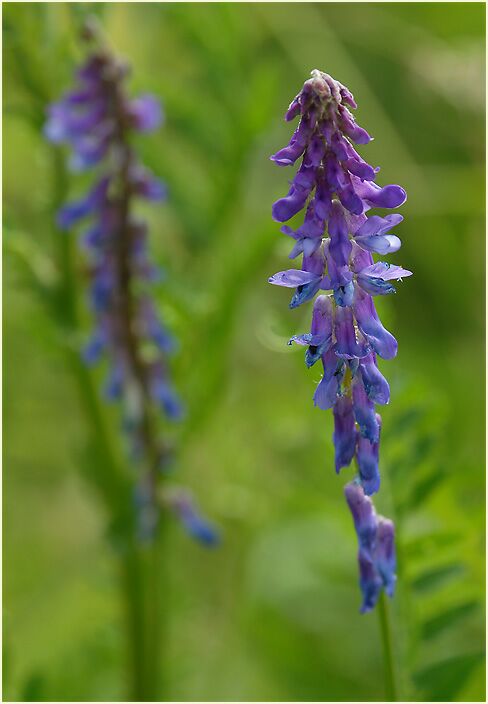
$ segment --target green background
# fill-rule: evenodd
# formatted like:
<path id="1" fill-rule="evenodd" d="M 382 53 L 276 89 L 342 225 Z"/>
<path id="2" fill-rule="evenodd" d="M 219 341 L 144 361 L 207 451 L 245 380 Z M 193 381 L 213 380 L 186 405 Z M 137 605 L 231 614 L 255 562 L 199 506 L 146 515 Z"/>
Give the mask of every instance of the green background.
<path id="1" fill-rule="evenodd" d="M 292 170 L 278 169 L 267 157 L 287 142 L 292 128 L 282 120 L 285 109 L 313 68 L 324 69 L 350 88 L 358 103 L 357 119 L 376 139 L 361 151 L 373 165 L 381 164 L 380 183 L 401 183 L 409 193 L 399 234 L 404 247 L 392 260 L 414 271 L 393 296 L 378 302 L 379 315 L 400 341 L 398 358 L 380 365 L 392 384 L 392 403 L 382 410 L 382 490 L 374 503 L 397 523 L 400 565 L 398 591 L 391 610 L 400 699 L 484 701 L 484 260 L 484 7 L 483 3 L 323 4 L 101 4 L 94 6 L 113 45 L 132 65 L 131 91 L 151 91 L 163 99 L 167 118 L 164 128 L 139 140 L 142 159 L 170 186 L 169 203 L 147 207 L 154 257 L 167 268 L 167 281 L 155 291 L 160 309 L 182 343 L 172 371 L 188 409 L 187 422 L 173 434 L 181 446 L 174 480 L 192 487 L 206 513 L 220 525 L 225 538 L 219 550 L 207 551 L 189 540 L 178 525 L 171 525 L 160 552 L 166 624 L 161 665 L 167 681 L 167 700 L 381 700 L 386 695 L 377 614 L 359 615 L 355 534 L 341 491 L 353 469 L 334 474 L 331 415 L 313 408 L 312 395 L 320 370 L 306 370 L 301 352 L 285 345 L 290 335 L 308 330 L 310 305 L 289 311 L 287 291 L 267 284 L 268 275 L 288 267 L 289 242 L 269 216 L 272 202 L 285 193 Z M 4 8 L 4 515 L 4 698 L 32 700 L 99 700 L 124 698 L 127 677 L 123 609 L 105 509 L 94 486 L 87 418 L 65 352 L 66 345 L 78 346 L 91 325 L 84 305 L 82 256 L 74 261 L 82 330 L 70 340 L 45 298 L 63 279 L 63 255 L 77 253 L 74 235 L 62 235 L 53 228 L 53 209 L 61 197 L 81 193 L 85 178 L 63 175 L 64 156 L 42 140 L 44 106 L 69 86 L 73 69 L 83 54 L 75 36 L 81 20 L 90 9 L 87 5 L 5 3 Z M 106 425 L 117 434 L 118 413 L 104 408 Z"/>

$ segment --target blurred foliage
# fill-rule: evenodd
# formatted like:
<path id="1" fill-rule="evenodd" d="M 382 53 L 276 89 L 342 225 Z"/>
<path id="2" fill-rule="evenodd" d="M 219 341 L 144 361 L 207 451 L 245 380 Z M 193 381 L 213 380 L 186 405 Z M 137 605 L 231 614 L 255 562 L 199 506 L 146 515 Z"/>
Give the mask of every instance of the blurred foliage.
<path id="1" fill-rule="evenodd" d="M 161 95 L 168 121 L 159 134 L 139 140 L 145 163 L 168 182 L 171 195 L 167 206 L 147 209 L 155 257 L 167 268 L 167 280 L 158 292 L 162 312 L 182 343 L 173 371 L 189 408 L 189 419 L 175 434 L 181 448 L 176 477 L 194 487 L 207 511 L 224 526 L 225 540 L 219 552 L 205 553 L 172 525 L 161 559 L 167 566 L 165 593 L 169 625 L 162 666 L 169 676 L 167 697 L 178 700 L 378 700 L 384 697 L 381 649 L 375 615 L 359 616 L 354 532 L 341 492 L 350 470 L 338 479 L 332 469 L 331 418 L 313 409 L 311 398 L 318 371 L 306 372 L 301 355 L 284 344 L 290 335 L 306 329 L 310 309 L 289 311 L 284 291 L 267 286 L 267 275 L 285 267 L 288 245 L 269 215 L 272 201 L 284 192 L 289 174 L 270 163 L 267 157 L 288 140 L 290 129 L 281 116 L 312 67 L 326 70 L 350 87 L 359 103 L 358 120 L 377 137 L 367 155 L 382 167 L 380 182 L 402 183 L 409 195 L 399 233 L 405 245 L 395 260 L 416 272 L 393 299 L 378 303 L 383 320 L 399 339 L 400 356 L 383 367 L 392 384 L 392 405 L 384 409 L 380 511 L 396 519 L 399 539 L 399 585 L 392 609 L 396 666 L 404 700 L 484 701 L 484 305 L 484 6 L 480 3 L 278 4 L 10 3 L 4 4 L 4 419 L 4 698 L 16 700 L 102 700 L 123 698 L 126 675 L 122 606 L 103 506 L 90 488 L 116 445 L 118 415 L 107 408 L 97 422 L 108 427 L 109 445 L 100 448 L 86 430 L 97 403 L 87 395 L 81 405 L 63 349 L 76 350 L 89 327 L 82 293 L 82 261 L 72 241 L 53 229 L 55 204 L 82 189 L 82 178 L 64 179 L 61 155 L 44 143 L 41 132 L 45 105 L 67 87 L 80 53 L 75 34 L 85 13 L 97 12 L 115 48 L 133 64 L 132 88 Z M 81 335 L 68 338 L 60 322 L 76 314 L 83 320 Z M 78 281 L 62 280 L 67 261 L 80 274 Z"/>

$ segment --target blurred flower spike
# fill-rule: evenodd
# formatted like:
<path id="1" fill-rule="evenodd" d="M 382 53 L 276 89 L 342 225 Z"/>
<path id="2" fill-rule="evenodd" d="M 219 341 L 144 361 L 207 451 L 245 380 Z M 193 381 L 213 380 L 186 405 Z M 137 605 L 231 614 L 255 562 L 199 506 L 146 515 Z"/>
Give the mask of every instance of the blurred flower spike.
<path id="1" fill-rule="evenodd" d="M 86 195 L 65 205 L 58 213 L 58 226 L 65 231 L 86 222 L 81 241 L 88 263 L 89 299 L 94 321 L 94 331 L 82 355 L 86 363 L 92 365 L 105 356 L 109 366 L 103 394 L 107 400 L 120 402 L 123 410 L 123 428 L 129 438 L 132 457 L 145 464 L 147 475 L 141 473 L 137 502 L 146 537 L 155 530 L 156 497 L 155 484 L 161 467 L 168 462 L 172 449 L 160 439 L 157 427 L 157 412 L 161 412 L 169 421 L 179 421 L 185 414 L 170 377 L 168 358 L 178 345 L 159 317 L 152 295 L 151 284 L 161 279 L 161 273 L 151 259 L 148 248 L 148 226 L 133 212 L 137 200 L 161 201 L 166 198 L 166 186 L 140 163 L 132 141 L 133 132 L 146 133 L 158 129 L 164 116 L 159 100 L 150 94 L 130 99 L 124 86 L 130 70 L 105 45 L 97 27 L 92 22 L 83 29 L 83 37 L 90 45 L 91 52 L 76 73 L 74 88 L 48 107 L 44 133 L 49 142 L 70 147 L 70 167 L 72 171 L 93 171 L 93 181 Z M 188 522 L 186 515 L 181 517 L 185 526 Z"/>
<path id="2" fill-rule="evenodd" d="M 274 220 L 283 224 L 304 209 L 304 221 L 296 230 L 285 224 L 281 231 L 294 241 L 290 259 L 301 256 L 301 268 L 282 271 L 270 277 L 269 283 L 295 289 L 289 305 L 292 309 L 314 299 L 310 332 L 294 336 L 290 341 L 307 347 L 305 361 L 308 368 L 321 359 L 324 372 L 313 397 L 314 404 L 323 410 L 332 409 L 334 418 L 335 468 L 338 472 L 356 459 L 358 480 L 346 488 L 346 495 L 359 536 L 364 527 L 359 517 L 366 512 L 373 527 L 368 541 L 360 545 L 359 557 L 360 585 L 363 596 L 362 612 L 373 609 L 383 586 L 390 597 L 394 594 L 394 530 L 391 521 L 377 518 L 369 496 L 380 489 L 379 454 L 381 419 L 374 406 L 390 403 L 389 385 L 377 366 L 377 357 L 390 360 L 397 355 L 397 339 L 381 324 L 372 296 L 395 293 L 393 282 L 412 275 L 411 271 L 384 261 L 374 261 L 373 253 L 384 255 L 397 252 L 402 241 L 390 231 L 404 219 L 397 213 L 384 216 L 366 214 L 373 208 L 395 209 L 406 201 L 406 192 L 398 185 L 378 186 L 375 181 L 379 168 L 365 162 L 352 144 L 365 145 L 373 138 L 357 124 L 350 110 L 357 107 L 351 91 L 327 74 L 315 69 L 289 107 L 284 119 L 290 121 L 299 116 L 300 121 L 288 145 L 270 157 L 278 166 L 290 166 L 301 160 L 287 195 L 273 204 L 272 213 Z"/>

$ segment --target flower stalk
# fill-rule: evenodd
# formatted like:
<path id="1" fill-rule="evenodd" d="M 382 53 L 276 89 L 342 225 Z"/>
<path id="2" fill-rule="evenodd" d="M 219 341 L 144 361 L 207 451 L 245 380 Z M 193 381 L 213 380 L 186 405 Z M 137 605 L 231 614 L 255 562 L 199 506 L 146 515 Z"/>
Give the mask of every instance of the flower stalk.
<path id="1" fill-rule="evenodd" d="M 381 637 L 383 648 L 385 675 L 385 692 L 387 701 L 393 702 L 398 701 L 398 691 L 396 682 L 395 669 L 392 640 L 391 626 L 389 614 L 389 606 L 386 600 L 384 593 L 379 596 L 378 605 L 378 613 Z"/>

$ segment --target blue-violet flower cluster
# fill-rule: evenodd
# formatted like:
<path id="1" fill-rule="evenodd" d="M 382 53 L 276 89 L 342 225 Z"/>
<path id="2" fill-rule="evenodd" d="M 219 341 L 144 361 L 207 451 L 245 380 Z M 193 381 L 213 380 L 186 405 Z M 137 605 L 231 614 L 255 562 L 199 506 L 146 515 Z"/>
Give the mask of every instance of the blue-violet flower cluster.
<path id="1" fill-rule="evenodd" d="M 89 222 L 82 236 L 82 244 L 87 258 L 90 283 L 90 301 L 95 323 L 93 334 L 84 351 L 84 360 L 91 365 L 104 356 L 109 360 L 109 371 L 104 390 L 107 399 L 121 401 L 124 409 L 124 428 L 129 437 L 132 455 L 143 460 L 150 469 L 141 478 L 136 491 L 136 502 L 142 521 L 142 534 L 151 535 L 157 523 L 157 473 L 167 462 L 171 449 L 159 439 L 154 420 L 155 410 L 159 407 L 170 421 L 182 417 L 182 406 L 170 380 L 167 358 L 175 347 L 175 341 L 159 318 L 151 293 L 151 284 L 160 278 L 160 272 L 150 259 L 148 248 L 148 228 L 146 222 L 133 213 L 135 200 L 162 201 L 166 196 L 166 187 L 140 163 L 132 143 L 132 133 L 153 131 L 159 127 L 163 117 L 160 102 L 150 94 L 129 100 L 124 87 L 129 68 L 103 47 L 96 47 L 76 73 L 76 86 L 58 101 L 49 106 L 45 132 L 47 139 L 56 144 L 68 144 L 71 153 L 70 166 L 73 171 L 95 170 L 94 182 L 84 197 L 63 207 L 58 214 L 58 226 L 67 231 L 82 221 Z M 183 499 L 165 503 L 178 515 L 189 532 L 206 543 L 212 543 L 210 526 L 201 519 L 186 492 Z"/>
<path id="2" fill-rule="evenodd" d="M 350 110 L 358 106 L 349 90 L 326 73 L 314 70 L 290 105 L 285 117 L 288 122 L 299 116 L 300 121 L 288 145 L 270 158 L 279 166 L 289 166 L 301 161 L 286 196 L 273 203 L 273 220 L 283 223 L 305 209 L 304 221 L 296 230 L 284 224 L 281 231 L 294 241 L 290 259 L 302 256 L 301 268 L 279 272 L 269 279 L 270 283 L 295 289 L 289 307 L 294 308 L 314 299 L 310 332 L 295 336 L 290 340 L 306 347 L 305 362 L 308 368 L 321 360 L 323 375 L 315 391 L 314 404 L 323 410 L 332 409 L 334 417 L 335 472 L 355 461 L 359 476 L 344 489 L 358 535 L 360 583 L 363 598 L 362 611 L 370 611 L 375 605 L 383 588 L 392 597 L 395 579 L 394 527 L 392 522 L 376 515 L 370 498 L 380 487 L 379 458 L 381 419 L 374 406 L 388 404 L 390 396 L 389 385 L 377 366 L 377 358 L 390 359 L 397 355 L 397 340 L 382 324 L 372 297 L 396 292 L 392 281 L 411 275 L 410 271 L 383 261 L 374 261 L 373 253 L 384 255 L 396 252 L 401 246 L 400 239 L 390 231 L 404 219 L 400 214 L 366 215 L 373 208 L 395 209 L 406 201 L 406 192 L 398 185 L 379 186 L 375 183 L 378 167 L 374 168 L 363 159 L 353 146 L 367 144 L 372 138 L 355 120 Z"/>

